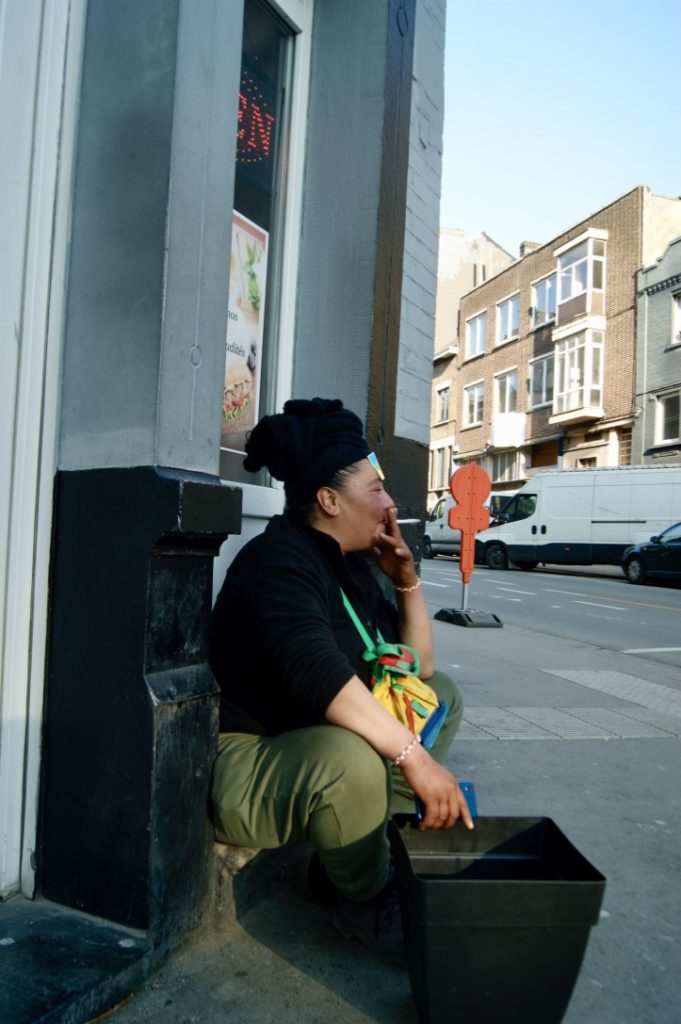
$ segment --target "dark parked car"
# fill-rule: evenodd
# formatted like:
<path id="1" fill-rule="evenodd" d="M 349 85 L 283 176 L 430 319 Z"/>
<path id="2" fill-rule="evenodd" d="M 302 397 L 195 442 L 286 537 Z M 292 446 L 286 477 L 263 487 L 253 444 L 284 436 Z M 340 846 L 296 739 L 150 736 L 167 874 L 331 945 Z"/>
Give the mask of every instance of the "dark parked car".
<path id="1" fill-rule="evenodd" d="M 649 578 L 672 579 L 681 580 L 681 523 L 676 523 L 658 536 L 651 537 L 650 541 L 627 548 L 622 559 L 622 567 L 629 583 L 642 583 Z"/>

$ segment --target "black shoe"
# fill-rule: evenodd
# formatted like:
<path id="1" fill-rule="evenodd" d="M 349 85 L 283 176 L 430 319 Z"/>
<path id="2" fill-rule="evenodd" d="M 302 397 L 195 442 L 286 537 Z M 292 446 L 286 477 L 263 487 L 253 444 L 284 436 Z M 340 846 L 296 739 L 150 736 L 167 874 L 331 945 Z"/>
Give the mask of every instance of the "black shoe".
<path id="1" fill-rule="evenodd" d="M 394 883 L 390 881 L 383 891 L 371 900 L 364 902 L 355 902 L 343 896 L 339 897 L 337 908 L 333 916 L 333 922 L 338 931 L 347 938 L 355 938 L 399 964 L 406 967 L 406 960 L 401 910 L 398 893 Z"/>

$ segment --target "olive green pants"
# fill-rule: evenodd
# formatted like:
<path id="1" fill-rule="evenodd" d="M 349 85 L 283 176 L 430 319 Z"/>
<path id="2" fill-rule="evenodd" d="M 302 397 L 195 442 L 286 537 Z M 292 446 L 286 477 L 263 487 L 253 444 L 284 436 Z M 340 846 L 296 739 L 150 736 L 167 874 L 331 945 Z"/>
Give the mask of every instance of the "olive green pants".
<path id="1" fill-rule="evenodd" d="M 385 823 L 393 813 L 414 811 L 414 796 L 400 771 L 396 770 L 357 734 L 337 726 L 321 725 L 288 732 L 272 738 L 240 733 L 221 733 L 213 771 L 212 796 L 216 839 L 235 845 L 269 849 L 308 839 L 316 849 L 331 881 L 340 892 L 354 900 L 368 900 L 379 892 L 388 880 L 389 854 Z M 464 708 L 460 693 L 453 680 L 439 671 L 427 682 L 449 706 L 449 712 L 430 754 L 442 761 L 459 726 Z"/>

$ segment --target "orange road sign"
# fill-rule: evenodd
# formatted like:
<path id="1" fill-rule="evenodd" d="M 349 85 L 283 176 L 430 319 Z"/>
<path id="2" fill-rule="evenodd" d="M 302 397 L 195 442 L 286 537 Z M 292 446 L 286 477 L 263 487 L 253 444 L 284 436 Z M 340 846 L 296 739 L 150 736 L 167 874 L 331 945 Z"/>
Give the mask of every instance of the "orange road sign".
<path id="1" fill-rule="evenodd" d="M 461 542 L 459 560 L 460 570 L 464 584 L 468 584 L 474 568 L 475 534 L 488 527 L 490 518 L 489 510 L 483 505 L 491 491 L 491 483 L 489 475 L 480 467 L 471 463 L 456 471 L 450 480 L 450 491 L 456 503 L 450 510 L 448 519 L 450 527 L 461 531 Z"/>

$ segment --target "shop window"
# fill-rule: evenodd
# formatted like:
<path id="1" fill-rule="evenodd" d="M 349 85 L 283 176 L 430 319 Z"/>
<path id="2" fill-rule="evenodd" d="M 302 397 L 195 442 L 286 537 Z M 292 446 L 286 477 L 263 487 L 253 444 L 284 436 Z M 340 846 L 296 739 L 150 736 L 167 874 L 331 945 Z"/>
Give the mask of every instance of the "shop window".
<path id="1" fill-rule="evenodd" d="M 229 279 L 229 295 L 224 394 L 221 430 L 220 476 L 231 480 L 257 482 L 253 474 L 246 474 L 242 466 L 246 435 L 263 414 L 273 412 L 276 379 L 279 290 L 282 262 L 283 226 L 289 107 L 291 90 L 293 33 L 268 5 L 257 0 L 245 0 L 240 88 L 235 129 L 237 138 L 236 169 Z M 268 482 L 264 470 L 258 482 Z"/>
<path id="2" fill-rule="evenodd" d="M 514 296 L 497 305 L 497 346 L 518 338 L 519 332 L 520 300 L 519 293 Z"/>
<path id="3" fill-rule="evenodd" d="M 466 358 L 471 358 L 475 356 L 483 354 L 486 350 L 487 338 L 487 313 L 483 312 L 467 321 L 466 328 Z"/>

